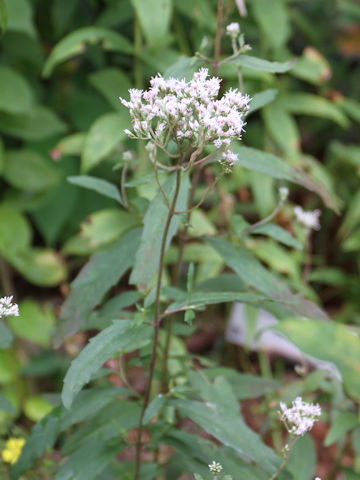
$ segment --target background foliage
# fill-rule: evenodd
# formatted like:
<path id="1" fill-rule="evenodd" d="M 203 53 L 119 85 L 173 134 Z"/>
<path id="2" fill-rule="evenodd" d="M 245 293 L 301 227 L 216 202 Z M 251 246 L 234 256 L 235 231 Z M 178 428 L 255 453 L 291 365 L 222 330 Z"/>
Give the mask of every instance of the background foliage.
<path id="1" fill-rule="evenodd" d="M 128 139 L 123 130 L 130 127 L 130 118 L 118 99 L 132 87 L 145 88 L 153 74 L 188 76 L 205 63 L 195 52 L 212 58 L 217 22 L 215 0 L 0 0 L 0 201 L 0 266 L 2 295 L 15 295 L 22 316 L 0 323 L 0 427 L 3 440 L 11 436 L 27 436 L 36 422 L 22 457 L 13 469 L 10 478 L 98 479 L 131 478 L 131 456 L 116 462 L 116 455 L 127 446 L 118 439 L 137 426 L 140 405 L 129 400 L 128 385 L 118 381 L 119 361 L 103 364 L 121 351 L 130 373 L 149 361 L 149 326 L 141 324 L 142 313 L 133 306 L 151 309 L 156 262 L 139 271 L 143 259 L 134 260 L 144 222 L 150 248 L 159 240 L 155 223 L 165 216 L 144 147 Z M 358 328 L 359 318 L 358 276 L 360 243 L 359 144 L 359 33 L 360 8 L 355 0 L 254 0 L 247 2 L 248 15 L 241 18 L 236 2 L 224 1 L 224 23 L 238 20 L 251 51 L 221 65 L 219 72 L 224 88 L 237 87 L 240 70 L 245 91 L 253 97 L 243 142 L 237 146 L 239 161 L 232 174 L 223 178 L 201 208 L 192 214 L 179 291 L 164 291 L 163 296 L 175 308 L 193 302 L 199 306 L 237 301 L 265 305 L 283 320 L 276 327 L 307 355 L 331 362 L 337 367 L 343 382 L 318 370 L 301 379 L 292 373 L 286 385 L 284 363 L 269 364 L 267 356 L 259 353 L 259 362 L 246 350 L 233 349 L 220 338 L 231 304 L 199 311 L 190 327 L 178 318 L 171 346 L 171 373 L 176 380 L 173 395 L 155 398 L 146 414 L 146 424 L 163 411 L 163 421 L 152 426 L 153 449 L 158 439 L 176 451 L 168 466 L 167 478 L 177 478 L 183 473 L 206 472 L 206 463 L 214 454 L 209 441 L 184 429 L 167 429 L 175 409 L 222 443 L 215 455 L 232 475 L 266 479 L 276 463 L 276 455 L 254 448 L 254 466 L 237 459 L 251 435 L 239 438 L 230 413 L 238 410 L 238 401 L 261 397 L 257 412 L 267 415 L 279 399 L 288 401 L 298 394 L 312 393 L 327 405 L 321 441 L 326 447 L 336 444 L 336 467 L 318 463 L 318 473 L 334 476 L 347 452 L 351 452 L 351 466 L 341 469 L 348 479 L 358 478 L 360 449 L 357 405 L 360 397 Z M 311 270 L 305 283 L 302 269 L 309 264 L 309 250 L 303 230 L 293 220 L 293 205 L 322 209 L 321 230 L 311 236 Z M 315 474 L 316 456 L 312 437 L 304 437 L 287 472 L 297 480 L 308 480 Z M 244 236 L 244 228 L 274 211 L 278 203 L 278 187 L 288 185 L 291 200 L 281 207 L 273 226 Z M 275 420 L 269 416 L 259 433 L 278 450 L 281 437 Z M 213 412 L 183 394 L 183 389 L 197 390 L 195 397 L 220 406 L 216 423 Z M 218 172 L 209 166 L 201 175 L 197 200 Z M 210 387 L 192 367 L 198 352 L 202 357 L 199 364 L 210 367 L 204 375 L 215 382 Z M 171 245 L 166 256 L 168 285 L 179 245 Z M 61 404 L 62 382 L 70 362 L 85 346 L 81 359 L 67 374 L 62 397 L 67 410 Z M 144 468 L 142 478 L 153 478 L 157 467 L 151 460 Z M 191 353 L 190 345 L 203 334 L 210 342 Z M 123 335 L 128 323 L 112 324 L 113 318 L 131 319 L 131 338 Z M 232 55 L 230 38 L 223 36 L 222 56 Z M 140 284 L 140 292 L 129 286 L 127 272 L 135 263 L 131 283 Z M 95 360 L 91 348 L 98 342 L 101 350 Z M 192 279 L 186 274 L 192 261 L 196 267 Z M 125 353 L 136 350 L 141 353 L 130 361 Z M 92 378 L 92 388 L 75 395 Z M 323 447 L 318 455 L 334 455 Z M 297 468 L 307 458 L 308 469 Z M 69 459 L 58 468 L 58 459 Z M 300 318 L 308 317 L 305 328 Z M 88 345 L 87 340 L 102 330 Z M 239 428 L 246 429 L 238 416 Z"/>

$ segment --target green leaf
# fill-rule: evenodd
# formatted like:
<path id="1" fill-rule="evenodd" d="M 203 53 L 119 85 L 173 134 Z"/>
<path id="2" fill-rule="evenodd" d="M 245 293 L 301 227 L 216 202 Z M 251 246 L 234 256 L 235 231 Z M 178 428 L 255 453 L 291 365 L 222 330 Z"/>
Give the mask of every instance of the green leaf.
<path id="1" fill-rule="evenodd" d="M 37 422 L 44 418 L 48 413 L 52 411 L 54 407 L 40 395 L 35 396 L 30 396 L 25 399 L 23 407 L 24 414 L 33 422 Z"/>
<path id="2" fill-rule="evenodd" d="M 208 238 L 207 241 L 223 258 L 227 265 L 234 270 L 245 283 L 265 294 L 271 297 L 279 303 L 283 303 L 288 312 L 295 312 L 301 315 L 310 317 L 327 318 L 326 314 L 315 304 L 297 295 L 293 294 L 287 286 L 273 274 L 269 271 L 252 255 L 250 251 L 244 248 L 237 248 L 231 243 L 220 238 Z"/>
<path id="3" fill-rule="evenodd" d="M 105 180 L 98 178 L 85 175 L 80 175 L 78 176 L 74 176 L 68 177 L 68 181 L 73 184 L 85 188 L 95 191 L 100 194 L 107 197 L 115 200 L 122 205 L 122 200 L 119 191 L 115 185 Z"/>
<path id="4" fill-rule="evenodd" d="M 288 71 L 292 69 L 296 61 L 293 60 L 285 62 L 272 62 L 259 58 L 243 54 L 239 54 L 238 56 L 228 61 L 241 67 L 245 67 L 254 70 L 263 71 L 273 73 L 283 73 Z"/>
<path id="5" fill-rule="evenodd" d="M 7 326 L 2 322 L 4 321 L 0 321 L 0 349 L 7 349 L 10 347 L 12 343 L 14 338 L 11 332 Z M 0 404 L 0 408 L 1 410 L 1 406 Z M 1 401 L 1 396 L 0 399 Z"/>
<path id="6" fill-rule="evenodd" d="M 83 446 L 70 456 L 64 464 L 60 468 L 53 480 L 68 480 L 72 479 L 81 480 L 91 480 L 98 476 L 118 453 L 124 445 L 122 445 L 120 440 L 98 443 L 100 442 L 97 440 Z"/>
<path id="7" fill-rule="evenodd" d="M 32 90 L 25 79 L 18 73 L 9 67 L 5 66 L 0 66 L 0 89 L 1 93 L 0 100 L 0 110 L 12 114 L 25 113 L 30 111 L 34 101 Z"/>
<path id="8" fill-rule="evenodd" d="M 313 439 L 310 435 L 305 435 L 305 436 L 298 438 L 294 446 L 287 464 L 287 469 L 292 473 L 294 480 L 312 480 L 315 475 L 317 459 L 316 450 Z"/>
<path id="9" fill-rule="evenodd" d="M 323 185 L 316 182 L 309 176 L 299 169 L 296 168 L 285 162 L 280 158 L 272 154 L 264 152 L 260 150 L 242 146 L 236 143 L 233 147 L 234 152 L 238 154 L 238 159 L 237 164 L 248 169 L 258 171 L 279 179 L 284 179 L 298 184 L 319 195 L 327 206 L 337 212 L 337 205 Z"/>
<path id="10" fill-rule="evenodd" d="M 33 14 L 32 7 L 31 3 L 27 0 L 6 0 L 6 3 L 8 15 L 8 23 L 7 28 L 9 31 L 11 30 L 24 33 L 32 37 L 36 37 L 36 32 L 33 19 Z"/>
<path id="11" fill-rule="evenodd" d="M 154 417 L 158 416 L 161 412 L 166 402 L 166 396 L 162 394 L 158 394 L 150 403 L 148 406 L 145 411 L 144 418 L 144 424 L 148 424 Z"/>
<path id="12" fill-rule="evenodd" d="M 292 92 L 291 94 L 283 95 L 277 99 L 289 113 L 304 115 L 309 115 L 324 118 L 332 121 L 344 128 L 349 127 L 349 121 L 340 108 L 333 102 L 323 97 L 317 95 L 306 93 L 300 93 Z"/>
<path id="13" fill-rule="evenodd" d="M 83 150 L 85 144 L 86 134 L 81 132 L 82 133 L 77 133 L 64 137 L 54 148 L 51 153 L 51 157 L 55 160 L 59 160 L 63 155 L 76 156 L 80 155 Z"/>
<path id="14" fill-rule="evenodd" d="M 254 112 L 262 108 L 266 105 L 273 101 L 276 97 L 278 93 L 278 89 L 268 89 L 254 95 L 251 99 L 250 104 L 250 108 L 248 114 L 249 115 Z"/>
<path id="15" fill-rule="evenodd" d="M 63 411 L 63 407 L 58 407 L 51 412 L 33 427 L 32 431 L 22 451 L 20 458 L 12 468 L 10 476 L 11 480 L 17 480 L 20 476 L 31 468 L 37 459 L 41 457 L 47 450 L 53 447 L 60 431 L 60 418 Z"/>
<path id="16" fill-rule="evenodd" d="M 246 455 L 249 459 L 258 465 L 270 475 L 275 471 L 281 462 L 280 458 L 268 447 L 262 442 L 259 436 L 248 427 L 240 416 L 232 411 L 227 411 L 224 406 L 213 403 L 213 399 L 209 398 L 206 403 L 192 401 L 190 400 L 172 400 L 171 403 L 179 410 L 181 414 L 188 417 L 215 438 L 241 455 Z"/>
<path id="17" fill-rule="evenodd" d="M 16 210 L 2 207 L 0 210 L 0 252 L 6 259 L 10 255 L 19 253 L 29 248 L 32 240 L 32 233 L 30 225 L 25 216 Z"/>
<path id="18" fill-rule="evenodd" d="M 205 63 L 200 58 L 196 57 L 184 57 L 179 60 L 165 71 L 164 76 L 167 79 L 171 77 L 180 79 L 184 78 L 188 81 L 190 81 L 194 73 L 199 70 L 199 68 Z"/>
<path id="19" fill-rule="evenodd" d="M 339 235 L 343 238 L 345 238 L 359 225 L 360 221 L 360 191 L 358 191 L 353 197 L 348 205 L 348 209 L 343 220 L 343 222 L 339 231 Z"/>
<path id="20" fill-rule="evenodd" d="M 189 299 L 187 295 L 184 295 L 184 298 L 173 303 L 168 307 L 168 310 L 172 310 L 182 308 L 186 306 L 200 307 L 205 305 L 232 302 L 236 301 L 240 302 L 257 304 L 262 301 L 270 299 L 268 297 L 259 295 L 254 293 L 248 292 L 219 292 L 213 291 L 215 292 L 193 292 Z"/>
<path id="21" fill-rule="evenodd" d="M 77 332 L 84 324 L 93 307 L 97 306 L 102 300 L 106 292 L 119 281 L 122 276 L 133 263 L 136 250 L 139 244 L 140 235 L 141 229 L 136 229 L 126 233 L 113 245 L 109 246 L 99 253 L 92 256 L 89 261 L 81 271 L 71 285 L 72 289 L 69 295 L 63 305 L 61 313 L 61 317 L 63 321 L 56 336 L 56 344 L 60 345 L 66 336 Z"/>
<path id="22" fill-rule="evenodd" d="M 89 216 L 86 221 L 81 224 L 81 235 L 88 240 L 88 243 L 91 248 L 96 248 L 102 245 L 107 244 L 116 240 L 125 232 L 139 225 L 140 222 L 138 218 L 132 214 L 126 211 L 118 209 L 107 209 L 98 211 Z"/>
<path id="23" fill-rule="evenodd" d="M 0 0 L 0 37 L 4 34 L 7 27 L 8 21 L 8 15 L 5 0 Z"/>
<path id="24" fill-rule="evenodd" d="M 150 342 L 151 336 L 151 327 L 146 325 L 133 324 L 135 322 L 123 320 L 114 322 L 114 324 L 104 330 L 95 337 L 92 338 L 89 343 L 72 363 L 64 379 L 64 385 L 62 393 L 62 400 L 65 407 L 70 408 L 74 398 L 84 385 L 90 381 L 93 374 L 97 372 L 106 361 L 120 353 L 124 353 L 135 350 Z"/>
<path id="25" fill-rule="evenodd" d="M 358 123 L 360 123 L 360 102 L 356 101 L 356 100 L 344 97 L 342 97 L 337 100 L 336 101 L 337 105 L 339 105 L 352 120 Z"/>
<path id="26" fill-rule="evenodd" d="M 282 228 L 277 225 L 271 223 L 267 223 L 269 224 L 262 225 L 251 231 L 252 234 L 260 234 L 265 235 L 271 237 L 280 242 L 290 247 L 291 247 L 303 250 L 303 245 L 286 230 Z"/>
<path id="27" fill-rule="evenodd" d="M 265 43 L 274 49 L 277 49 L 285 45 L 291 32 L 288 11 L 287 13 L 287 8 L 283 0 L 273 0 L 270 2 L 267 0 L 253 0 L 250 4 L 256 21 L 265 37 Z"/>
<path id="28" fill-rule="evenodd" d="M 37 345 L 44 347 L 49 347 L 50 345 L 51 334 L 55 324 L 55 314 L 50 305 L 46 305 L 40 306 L 40 304 L 32 300 L 25 300 L 19 304 L 21 315 L 18 317 L 13 317 L 8 320 L 9 326 L 16 336 L 30 341 Z"/>
<path id="29" fill-rule="evenodd" d="M 343 439 L 348 432 L 359 426 L 359 421 L 357 415 L 351 412 L 340 412 L 336 417 L 329 430 L 324 441 L 324 446 L 327 447 Z"/>
<path id="30" fill-rule="evenodd" d="M 292 75 L 308 82 L 316 85 L 320 85 L 328 81 L 332 74 L 331 68 L 327 60 L 319 51 L 312 47 L 306 47 L 303 52 L 302 56 L 298 58 L 297 62 L 291 72 Z"/>
<path id="31" fill-rule="evenodd" d="M 144 34 L 148 44 L 153 45 L 160 45 L 161 40 L 168 34 L 172 12 L 172 0 L 149 0 L 145 1 L 139 0 L 130 0 L 135 10 Z"/>
<path id="32" fill-rule="evenodd" d="M 159 268 L 159 263 L 162 238 L 168 212 L 168 208 L 161 192 L 159 192 L 151 202 L 144 218 L 144 227 L 142 235 L 140 247 L 136 255 L 135 264 L 130 279 L 130 283 L 140 286 L 140 289 L 146 289 L 153 276 Z M 183 174 L 176 208 L 177 211 L 184 211 L 187 207 L 187 197 L 190 184 L 188 176 Z M 176 185 L 176 171 L 168 179 L 163 186 L 163 188 L 170 202 L 172 201 L 175 191 Z M 166 247 L 169 246 L 173 237 L 177 231 L 179 223 L 179 215 L 176 215 L 172 218 L 167 238 Z"/>
<path id="33" fill-rule="evenodd" d="M 99 27 L 92 26 L 79 29 L 69 34 L 58 43 L 53 49 L 44 66 L 43 75 L 46 78 L 50 76 L 56 66 L 72 57 L 83 53 L 86 49 L 86 44 L 94 44 L 101 43 L 103 50 L 132 54 L 132 45 L 125 37 L 114 31 Z"/>
<path id="34" fill-rule="evenodd" d="M 32 109 L 31 113 L 23 114 L 18 114 L 0 113 L 0 131 L 11 136 L 20 138 L 26 140 L 34 141 L 41 140 L 60 134 L 62 134 L 66 131 L 67 127 L 54 112 L 45 106 L 35 105 Z"/>
<path id="35" fill-rule="evenodd" d="M 11 414 L 16 414 L 16 409 L 8 399 L 0 393 L 0 410 L 4 411 Z"/>
<path id="36" fill-rule="evenodd" d="M 21 190 L 35 192 L 39 192 L 53 188 L 60 180 L 59 174 L 55 167 L 48 162 L 43 156 L 36 152 L 29 150 L 13 150 L 7 152 L 5 158 L 6 160 L 3 174 L 6 180 L 14 187 Z"/>
<path id="37" fill-rule="evenodd" d="M 129 116 L 124 112 L 119 113 L 108 113 L 98 118 L 91 127 L 86 137 L 85 142 L 84 149 L 82 153 L 81 166 L 83 172 L 87 172 L 101 162 L 101 160 L 114 150 L 118 143 L 126 137 L 124 131 L 129 125 Z"/>
<path id="38" fill-rule="evenodd" d="M 294 119 L 283 107 L 280 103 L 276 101 L 262 110 L 262 114 L 266 128 L 271 136 L 287 157 L 292 158 L 297 157 L 300 146 L 300 134 L 296 123 Z"/>
<path id="39" fill-rule="evenodd" d="M 343 379 L 345 389 L 350 396 L 357 401 L 360 399 L 360 385 L 358 381 L 358 374 L 360 367 L 360 341 L 358 335 L 353 332 L 349 327 L 329 321 L 301 319 L 290 319 L 284 320 L 273 328 L 282 333 L 287 337 L 307 355 L 333 363 L 338 369 Z"/>
<path id="40" fill-rule="evenodd" d="M 95 72 L 89 76 L 89 83 L 102 94 L 113 108 L 118 110 L 123 108 L 123 107 L 118 97 L 125 97 L 128 95 L 128 91 L 132 85 L 126 74 L 118 68 L 111 67 Z"/>

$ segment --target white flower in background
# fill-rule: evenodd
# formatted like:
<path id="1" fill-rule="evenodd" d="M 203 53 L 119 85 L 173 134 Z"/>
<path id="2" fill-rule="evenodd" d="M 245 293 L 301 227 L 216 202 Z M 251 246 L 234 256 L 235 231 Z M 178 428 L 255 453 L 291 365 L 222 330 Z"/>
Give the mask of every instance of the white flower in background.
<path id="1" fill-rule="evenodd" d="M 0 319 L 1 317 L 14 316 L 19 316 L 19 309 L 17 304 L 12 302 L 13 296 L 8 296 L 10 297 L 6 297 L 0 298 Z"/>
<path id="2" fill-rule="evenodd" d="M 288 408 L 286 404 L 280 401 L 280 410 L 279 412 L 281 420 L 290 434 L 297 436 L 301 436 L 312 429 L 314 424 L 319 418 L 321 414 L 321 409 L 319 405 L 303 402 L 301 397 L 297 397 L 292 403 L 292 407 Z"/>
<path id="3" fill-rule="evenodd" d="M 218 149 L 225 147 L 227 151 L 227 156 L 233 164 L 233 158 L 228 151 L 232 139 L 240 139 L 245 126 L 244 117 L 249 108 L 250 97 L 241 93 L 236 89 L 231 89 L 224 94 L 222 98 L 218 99 L 221 79 L 214 77 L 209 77 L 207 68 L 203 68 L 194 74 L 191 80 L 171 78 L 166 79 L 159 75 L 151 79 L 149 89 L 145 91 L 130 88 L 130 101 L 120 98 L 123 105 L 128 108 L 131 116 L 134 132 L 126 131 L 129 137 L 145 140 L 149 140 L 164 150 L 171 139 L 174 141 L 180 149 L 186 150 L 201 151 L 206 144 L 212 144 Z"/>
<path id="4" fill-rule="evenodd" d="M 226 34 L 232 37 L 237 38 L 240 33 L 240 27 L 239 23 L 235 22 L 234 22 L 227 25 L 226 30 Z"/>
<path id="5" fill-rule="evenodd" d="M 285 202 L 287 200 L 289 193 L 289 189 L 286 187 L 280 187 L 279 190 L 279 194 L 280 200 L 281 202 Z"/>
<path id="6" fill-rule="evenodd" d="M 319 230 L 320 229 L 320 225 L 319 218 L 322 212 L 318 209 L 313 211 L 305 211 L 299 206 L 294 207 L 294 211 L 297 221 L 303 224 L 306 228 L 315 230 Z"/>
<path id="7" fill-rule="evenodd" d="M 210 472 L 216 473 L 220 473 L 221 472 L 223 468 L 221 464 L 217 462 L 213 461 L 212 463 L 208 465 Z"/>

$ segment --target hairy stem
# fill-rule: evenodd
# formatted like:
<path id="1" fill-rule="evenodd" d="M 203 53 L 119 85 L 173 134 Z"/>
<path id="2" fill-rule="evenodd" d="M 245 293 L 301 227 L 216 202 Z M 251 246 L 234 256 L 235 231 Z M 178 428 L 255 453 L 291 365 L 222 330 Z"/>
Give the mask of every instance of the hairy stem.
<path id="1" fill-rule="evenodd" d="M 217 28 L 215 41 L 214 62 L 214 76 L 218 76 L 219 65 L 220 61 L 221 47 L 221 33 L 223 18 L 223 0 L 219 0 L 218 2 L 217 19 Z"/>
<path id="2" fill-rule="evenodd" d="M 157 357 L 157 351 L 159 339 L 159 332 L 161 320 L 160 307 L 160 295 L 166 247 L 167 238 L 172 218 L 173 218 L 178 197 L 180 189 L 181 179 L 181 171 L 177 170 L 175 193 L 172 202 L 171 207 L 168 213 L 161 244 L 159 267 L 156 289 L 155 307 L 154 337 L 153 342 L 152 355 L 150 364 L 148 384 L 146 390 L 139 421 L 138 432 L 136 447 L 135 470 L 134 480 L 139 480 L 141 457 L 142 438 L 144 414 L 149 403 L 151 391 L 152 383 L 154 375 Z"/>

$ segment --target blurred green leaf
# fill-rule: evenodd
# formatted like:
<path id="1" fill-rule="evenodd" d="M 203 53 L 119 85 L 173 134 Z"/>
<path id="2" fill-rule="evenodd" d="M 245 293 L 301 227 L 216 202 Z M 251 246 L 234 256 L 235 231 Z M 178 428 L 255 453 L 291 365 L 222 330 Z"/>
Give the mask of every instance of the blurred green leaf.
<path id="1" fill-rule="evenodd" d="M 8 399 L 0 393 L 0 410 L 7 412 L 11 414 L 15 414 L 16 413 L 16 409 Z"/>
<path id="2" fill-rule="evenodd" d="M 162 237 L 167 216 L 169 211 L 161 192 L 159 191 L 155 198 L 151 202 L 144 218 L 144 226 L 139 249 L 136 254 L 135 264 L 130 277 L 130 283 L 138 285 L 142 289 L 146 289 L 153 276 L 157 271 L 159 267 L 159 263 Z M 187 207 L 187 200 L 190 183 L 187 175 L 183 175 L 180 187 L 176 208 L 177 211 L 184 211 Z M 163 185 L 164 191 L 171 204 L 175 193 L 176 183 L 176 172 L 174 172 Z M 179 225 L 179 216 L 177 215 L 172 218 L 166 242 L 166 248 L 169 246 L 173 237 L 176 233 Z"/>
<path id="3" fill-rule="evenodd" d="M 0 0 L 0 37 L 4 34 L 7 27 L 8 21 L 8 16 L 7 9 L 6 5 L 5 0 Z"/>
<path id="4" fill-rule="evenodd" d="M 341 226 L 339 231 L 339 235 L 343 238 L 345 238 L 359 225 L 360 221 L 360 191 L 358 191 L 353 197 L 348 205 L 348 209 L 345 215 Z"/>
<path id="5" fill-rule="evenodd" d="M 168 307 L 168 310 L 172 310 L 182 308 L 186 306 L 190 306 L 199 307 L 203 305 L 224 303 L 237 301 L 239 302 L 252 303 L 256 304 L 259 302 L 270 298 L 249 292 L 234 292 L 230 291 L 226 292 L 220 292 L 214 291 L 212 292 L 194 292 L 191 294 L 190 301 L 188 299 L 187 294 L 184 294 L 184 298 L 180 299 L 173 303 Z"/>
<path id="6" fill-rule="evenodd" d="M 249 115 L 254 112 L 262 108 L 269 103 L 271 103 L 276 97 L 278 93 L 278 89 L 267 89 L 252 96 L 250 103 L 250 108 L 248 114 Z"/>
<path id="7" fill-rule="evenodd" d="M 113 199 L 122 205 L 122 200 L 118 188 L 113 184 L 109 182 L 102 179 L 85 175 L 81 175 L 75 176 L 68 177 L 68 181 L 73 184 L 85 188 L 95 191 L 100 194 Z"/>
<path id="8" fill-rule="evenodd" d="M 85 142 L 84 149 L 82 153 L 81 166 L 83 172 L 87 172 L 100 163 L 102 159 L 112 152 L 121 140 L 128 138 L 123 130 L 130 126 L 130 119 L 126 112 L 118 113 L 108 113 L 98 118 L 91 127 L 86 137 Z"/>
<path id="9" fill-rule="evenodd" d="M 273 62 L 263 59 L 243 54 L 240 54 L 234 58 L 228 61 L 241 67 L 245 67 L 250 69 L 273 73 L 284 73 L 292 69 L 296 61 L 293 60 L 285 62 Z"/>
<path id="10" fill-rule="evenodd" d="M 287 469 L 292 473 L 294 480 L 312 480 L 315 476 L 317 460 L 316 449 L 314 441 L 310 435 L 305 435 L 297 440 L 294 446 L 287 465 Z"/>
<path id="11" fill-rule="evenodd" d="M 303 245 L 294 237 L 286 230 L 282 228 L 277 225 L 270 223 L 263 225 L 256 228 L 251 231 L 252 234 L 260 234 L 265 235 L 271 237 L 280 242 L 288 246 L 303 250 Z"/>
<path id="12" fill-rule="evenodd" d="M 38 153 L 30 150 L 11 150 L 6 153 L 6 160 L 3 174 L 6 180 L 14 187 L 24 191 L 39 192 L 53 188 L 60 181 L 59 173 L 54 166 Z"/>
<path id="13" fill-rule="evenodd" d="M 350 431 L 359 426 L 359 422 L 358 418 L 356 414 L 351 412 L 340 412 L 336 417 L 333 423 L 332 423 L 324 441 L 324 446 L 327 447 L 338 441 L 343 440 L 346 434 Z"/>
<path id="14" fill-rule="evenodd" d="M 25 216 L 24 216 L 19 212 L 15 210 L 6 208 L 0 208 L 0 252 L 6 259 L 7 253 L 17 253 L 29 249 L 32 239 L 32 234 L 30 226 Z"/>
<path id="15" fill-rule="evenodd" d="M 306 47 L 303 52 L 302 56 L 298 58 L 296 63 L 294 67 L 291 72 L 291 74 L 310 83 L 317 85 L 320 85 L 324 83 L 329 80 L 332 75 L 332 71 L 328 61 L 319 51 L 312 47 Z"/>
<path id="16" fill-rule="evenodd" d="M 62 155 L 69 156 L 75 156 L 80 155 L 83 150 L 85 144 L 86 134 L 81 132 L 81 133 L 72 134 L 63 138 L 54 148 L 51 153 L 52 159 L 56 160 L 60 159 Z"/>
<path id="17" fill-rule="evenodd" d="M 150 422 L 153 418 L 160 414 L 166 402 L 166 396 L 162 394 L 158 394 L 149 404 L 145 411 L 144 418 L 144 424 L 146 424 Z"/>
<path id="18" fill-rule="evenodd" d="M 152 329 L 149 325 L 137 324 L 131 321 L 121 320 L 123 321 L 115 321 L 113 324 L 91 339 L 89 343 L 72 363 L 64 379 L 64 385 L 62 393 L 62 400 L 65 407 L 70 408 L 73 401 L 78 392 L 82 389 L 84 385 L 90 381 L 93 374 L 109 359 L 121 353 L 133 351 L 150 342 Z"/>
<path id="19" fill-rule="evenodd" d="M 107 209 L 98 211 L 89 216 L 86 221 L 81 224 L 81 233 L 87 240 L 91 248 L 96 248 L 100 246 L 116 240 L 125 232 L 135 227 L 140 225 L 140 220 L 132 214 L 126 211 L 118 209 Z"/>
<path id="20" fill-rule="evenodd" d="M 18 73 L 9 67 L 5 66 L 0 66 L 0 89 L 1 93 L 0 98 L 0 110 L 9 113 L 16 114 L 30 111 L 34 103 L 33 92 L 25 79 Z"/>
<path id="21" fill-rule="evenodd" d="M 289 17 L 286 4 L 283 0 L 273 0 L 270 2 L 267 0 L 254 0 L 249 4 L 252 9 L 255 19 L 264 35 L 266 43 L 274 49 L 277 49 L 285 45 L 291 32 L 290 27 Z"/>
<path id="22" fill-rule="evenodd" d="M 56 336 L 56 344 L 59 345 L 64 341 L 65 336 L 76 333 L 84 324 L 91 310 L 101 302 L 105 293 L 114 285 L 119 281 L 122 276 L 133 263 L 136 251 L 139 244 L 141 229 L 136 229 L 126 233 L 114 244 L 107 247 L 100 252 L 92 256 L 89 261 L 71 284 L 72 289 L 62 307 L 61 316 L 63 321 Z"/>
<path id="23" fill-rule="evenodd" d="M 94 73 L 89 76 L 89 83 L 103 95 L 112 107 L 118 110 L 122 109 L 123 107 L 118 97 L 127 98 L 128 96 L 128 91 L 132 86 L 132 85 L 126 74 L 118 68 L 110 67 Z"/>
<path id="24" fill-rule="evenodd" d="M 157 45 L 168 32 L 172 13 L 172 0 L 148 0 L 145 2 L 141 0 L 130 0 L 133 6 L 139 19 L 143 32 L 147 41 L 151 45 Z"/>
<path id="25" fill-rule="evenodd" d="M 8 321 L 10 328 L 17 337 L 25 339 L 43 347 L 49 347 L 50 345 L 51 334 L 55 324 L 55 313 L 50 305 L 42 305 L 32 300 L 25 300 L 19 304 L 21 315 L 17 317 L 10 318 Z"/>
<path id="26" fill-rule="evenodd" d="M 53 406 L 40 395 L 30 396 L 26 398 L 23 406 L 24 412 L 27 417 L 34 422 L 37 422 L 44 418 L 45 416 L 53 410 Z"/>
<path id="27" fill-rule="evenodd" d="M 336 104 L 340 106 L 345 112 L 351 118 L 358 123 L 360 123 L 360 102 L 351 98 L 341 97 L 340 98 L 335 100 Z"/>
<path id="28" fill-rule="evenodd" d="M 343 378 L 344 386 L 349 396 L 356 400 L 360 399 L 360 385 L 358 381 L 358 374 L 360 366 L 360 342 L 358 334 L 346 326 L 330 321 L 313 320 L 303 319 L 289 319 L 282 321 L 273 328 L 282 333 L 287 337 L 307 355 L 335 364 Z"/>
<path id="29" fill-rule="evenodd" d="M 294 114 L 315 116 L 331 120 L 344 128 L 349 127 L 349 121 L 340 108 L 333 102 L 323 97 L 308 93 L 293 92 L 290 94 L 284 94 L 278 97 L 278 100 L 287 111 Z"/>
<path id="30" fill-rule="evenodd" d="M 338 210 L 336 203 L 324 186 L 316 182 L 309 176 L 299 169 L 295 168 L 282 160 L 282 159 L 272 154 L 237 144 L 232 147 L 238 155 L 237 165 L 269 175 L 276 178 L 283 179 L 299 184 L 311 191 L 317 193 L 328 207 L 336 211 Z"/>
<path id="31" fill-rule="evenodd" d="M 99 27 L 92 26 L 82 28 L 70 33 L 55 46 L 47 60 L 44 66 L 43 75 L 47 79 L 51 74 L 56 66 L 74 56 L 85 52 L 87 44 L 94 44 L 101 43 L 103 50 L 112 51 L 128 54 L 132 54 L 132 45 L 125 37 L 114 31 Z"/>
<path id="32" fill-rule="evenodd" d="M 1 321 L 0 324 L 0 349 L 8 349 L 11 345 L 12 343 L 14 338 L 11 332 L 7 326 L 5 325 L 3 321 Z M 0 410 L 1 408 L 1 396 L 0 398 Z"/>
<path id="33" fill-rule="evenodd" d="M 14 137 L 32 141 L 42 140 L 55 135 L 62 134 L 67 130 L 65 123 L 51 110 L 47 107 L 38 105 L 34 105 L 30 114 L 16 114 L 0 113 L 0 131 Z"/>
<path id="34" fill-rule="evenodd" d="M 36 37 L 36 31 L 33 20 L 33 12 L 31 3 L 27 0 L 5 0 L 7 8 L 8 14 L 8 24 L 7 29 L 25 33 L 31 37 Z"/>

